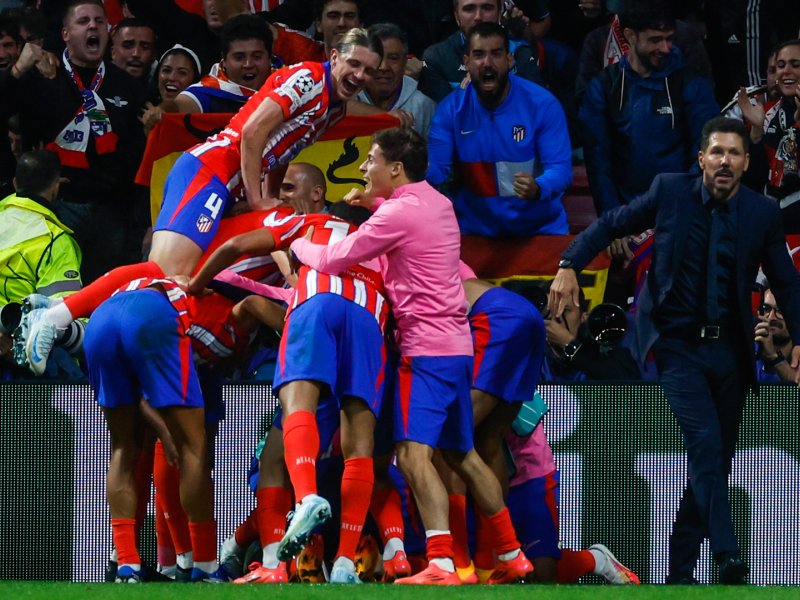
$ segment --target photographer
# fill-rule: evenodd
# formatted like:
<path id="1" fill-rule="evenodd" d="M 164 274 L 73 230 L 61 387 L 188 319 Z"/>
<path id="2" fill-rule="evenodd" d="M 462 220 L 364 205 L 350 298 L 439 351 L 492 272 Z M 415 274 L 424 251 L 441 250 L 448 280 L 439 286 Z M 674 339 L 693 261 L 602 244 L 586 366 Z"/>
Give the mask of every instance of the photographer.
<path id="1" fill-rule="evenodd" d="M 762 304 L 757 308 L 758 322 L 755 327 L 755 340 L 758 346 L 758 354 L 757 371 L 759 381 L 781 381 L 796 382 L 797 370 L 792 368 L 786 358 L 792 354 L 793 343 L 782 313 L 778 307 L 774 296 L 770 290 L 764 292 Z"/>
<path id="2" fill-rule="evenodd" d="M 604 347 L 597 343 L 589 334 L 586 322 L 589 316 L 588 303 L 582 290 L 580 290 L 580 308 L 570 304 L 566 306 L 561 317 L 554 319 L 549 307 L 544 312 L 548 350 L 545 355 L 542 367 L 541 379 L 552 381 L 614 380 L 641 380 L 642 376 L 638 366 L 629 349 L 620 346 Z"/>

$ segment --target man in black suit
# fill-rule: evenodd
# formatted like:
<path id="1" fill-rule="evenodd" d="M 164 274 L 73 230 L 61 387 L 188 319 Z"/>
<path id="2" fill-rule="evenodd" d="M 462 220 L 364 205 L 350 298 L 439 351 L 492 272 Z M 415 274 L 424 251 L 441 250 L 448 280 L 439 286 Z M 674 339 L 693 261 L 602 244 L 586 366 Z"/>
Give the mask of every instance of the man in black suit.
<path id="1" fill-rule="evenodd" d="M 749 161 L 747 130 L 737 121 L 716 117 L 705 125 L 698 157 L 702 175 L 666 174 L 657 176 L 648 192 L 628 204 L 603 215 L 562 253 L 561 267 L 551 288 L 551 305 L 559 316 L 567 302 L 578 304 L 577 274 L 613 240 L 655 227 L 653 260 L 637 312 L 634 356 L 643 361 L 652 347 L 665 395 L 682 431 L 689 464 L 689 484 L 682 498 L 670 540 L 668 583 L 694 583 L 693 572 L 703 539 L 709 537 L 714 558 L 719 565 L 721 584 L 746 583 L 748 568 L 741 558 L 733 527 L 727 485 L 747 391 L 757 387 L 753 346 L 753 318 L 750 299 L 760 264 L 770 281 L 795 343 L 789 362 L 796 368 L 800 360 L 800 277 L 787 251 L 778 204 L 739 185 Z"/>

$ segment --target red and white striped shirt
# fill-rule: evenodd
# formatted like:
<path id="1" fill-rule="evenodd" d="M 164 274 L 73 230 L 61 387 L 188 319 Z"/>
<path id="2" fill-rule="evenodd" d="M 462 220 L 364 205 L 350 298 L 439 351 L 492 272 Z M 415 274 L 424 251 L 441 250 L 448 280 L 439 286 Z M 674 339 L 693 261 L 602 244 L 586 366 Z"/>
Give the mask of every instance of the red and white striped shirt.
<path id="1" fill-rule="evenodd" d="M 243 351 L 254 337 L 237 326 L 232 316 L 235 303 L 227 298 L 218 294 L 202 297 L 187 296 L 177 283 L 169 279 L 149 278 L 139 278 L 118 289 L 114 294 L 144 289 L 159 284 L 165 289 L 167 298 L 176 310 L 182 333 L 190 339 L 195 361 L 199 364 L 208 363 Z"/>
<path id="2" fill-rule="evenodd" d="M 304 266 L 300 269 L 295 296 L 289 312 L 313 296 L 324 293 L 332 293 L 348 299 L 363 307 L 374 315 L 383 332 L 389 311 L 378 260 L 374 259 L 352 267 L 337 275 L 323 274 Z M 338 242 L 357 230 L 356 226 L 327 214 L 297 215 L 282 215 L 278 213 L 272 213 L 264 219 L 264 225 L 274 237 L 276 250 L 289 248 L 291 242 L 305 235 L 310 227 L 315 227 L 311 243 L 327 246 Z"/>
<path id="3" fill-rule="evenodd" d="M 274 168 L 287 165 L 305 148 L 311 145 L 328 129 L 344 117 L 346 110 L 346 103 L 331 104 L 330 63 L 303 62 L 277 71 L 271 75 L 262 88 L 248 100 L 222 132 L 187 151 L 196 157 L 215 173 L 235 196 L 242 193 L 241 170 L 241 144 L 242 130 L 250 117 L 267 97 L 282 107 L 284 121 L 273 133 L 263 152 L 262 167 L 265 173 Z"/>

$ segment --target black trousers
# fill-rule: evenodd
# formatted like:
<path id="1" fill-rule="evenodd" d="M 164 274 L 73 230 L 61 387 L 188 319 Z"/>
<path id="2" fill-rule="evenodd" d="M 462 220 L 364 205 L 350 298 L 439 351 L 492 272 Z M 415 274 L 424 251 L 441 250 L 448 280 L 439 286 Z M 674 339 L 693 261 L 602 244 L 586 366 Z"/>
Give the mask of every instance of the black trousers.
<path id="1" fill-rule="evenodd" d="M 728 481 L 739 433 L 747 390 L 749 364 L 746 359 L 744 339 L 693 340 L 662 336 L 653 348 L 665 396 L 681 429 L 687 454 L 689 482 L 680 503 L 670 539 L 669 552 L 669 578 L 691 577 L 704 539 L 710 539 L 712 553 L 716 556 L 724 552 L 738 552 L 739 546 L 734 532 L 728 492 Z"/>

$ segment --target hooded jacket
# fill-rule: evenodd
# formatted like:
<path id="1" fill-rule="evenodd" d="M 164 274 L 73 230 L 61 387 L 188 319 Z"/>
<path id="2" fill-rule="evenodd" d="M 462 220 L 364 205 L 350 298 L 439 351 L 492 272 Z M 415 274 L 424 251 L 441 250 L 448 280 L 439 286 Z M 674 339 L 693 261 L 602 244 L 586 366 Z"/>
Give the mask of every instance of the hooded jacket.
<path id="1" fill-rule="evenodd" d="M 389 110 L 398 109 L 411 113 L 415 118 L 416 123 L 413 128 L 427 140 L 432 120 L 437 104 L 427 96 L 418 90 L 418 83 L 412 78 L 404 75 L 399 96 Z M 355 99 L 374 106 L 373 101 L 366 90 L 362 90 Z"/>
<path id="2" fill-rule="evenodd" d="M 583 131 L 587 172 L 598 215 L 622 204 L 627 204 L 635 197 L 647 191 L 656 175 L 663 173 L 684 173 L 696 163 L 702 129 L 706 122 L 720 113 L 711 84 L 697 75 L 683 63 L 680 49 L 674 47 L 661 68 L 644 78 L 632 69 L 626 55 L 620 62 L 605 69 L 590 84 L 579 113 Z"/>
<path id="3" fill-rule="evenodd" d="M 61 296 L 81 289 L 80 269 L 81 251 L 71 235 L 72 231 L 58 219 L 47 202 L 40 198 L 33 199 L 12 195 L 0 201 L 0 306 L 12 302 L 20 302 L 23 297 L 35 293 L 51 296 Z"/>

